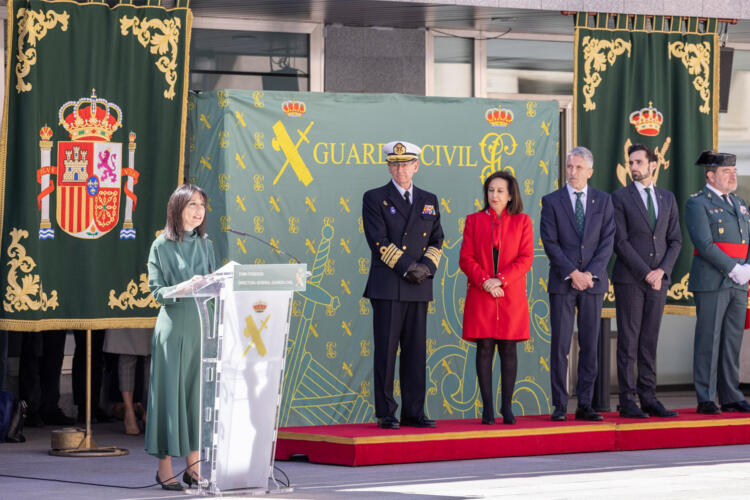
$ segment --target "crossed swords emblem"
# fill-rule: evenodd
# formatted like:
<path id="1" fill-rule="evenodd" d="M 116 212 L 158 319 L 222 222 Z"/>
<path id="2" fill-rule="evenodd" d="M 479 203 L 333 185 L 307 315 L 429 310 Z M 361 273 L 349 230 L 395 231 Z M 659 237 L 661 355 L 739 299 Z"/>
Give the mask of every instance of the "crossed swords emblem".
<path id="1" fill-rule="evenodd" d="M 255 345 L 258 351 L 258 354 L 263 357 L 267 353 L 267 349 L 261 337 L 261 332 L 267 327 L 267 323 L 270 318 L 270 314 L 260 323 L 260 327 L 257 326 L 251 314 L 246 319 L 246 327 L 243 333 L 244 333 L 245 337 L 250 337 L 252 341 L 245 350 L 242 357 L 246 356 L 252 346 Z"/>
<path id="2" fill-rule="evenodd" d="M 298 129 L 299 139 L 296 143 L 293 143 L 290 136 L 282 122 L 279 120 L 272 126 L 275 136 L 272 140 L 272 147 L 277 151 L 281 151 L 287 159 L 278 174 L 274 180 L 272 185 L 276 184 L 288 165 L 291 165 L 298 179 L 304 186 L 308 186 L 313 180 L 313 177 L 299 153 L 298 149 L 302 142 L 310 143 L 307 135 L 315 121 L 310 122 L 304 132 Z"/>

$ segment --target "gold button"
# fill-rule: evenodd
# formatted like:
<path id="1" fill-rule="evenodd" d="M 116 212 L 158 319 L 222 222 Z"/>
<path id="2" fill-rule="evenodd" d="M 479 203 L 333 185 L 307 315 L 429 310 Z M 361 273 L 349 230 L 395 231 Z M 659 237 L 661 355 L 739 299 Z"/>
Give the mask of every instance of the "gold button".
<path id="1" fill-rule="evenodd" d="M 422 250 L 423 250 L 423 253 L 426 249 L 424 246 Z M 744 243 L 744 242 L 743 241 L 743 243 Z"/>
<path id="2" fill-rule="evenodd" d="M 426 237 L 427 236 L 426 231 L 424 234 L 423 232 L 423 237 Z"/>
<path id="3" fill-rule="evenodd" d="M 401 248 L 404 250 L 408 249 L 407 248 L 405 245 Z"/>
<path id="4" fill-rule="evenodd" d="M 406 232 L 404 232 L 404 236 L 407 236 L 408 233 Z"/>

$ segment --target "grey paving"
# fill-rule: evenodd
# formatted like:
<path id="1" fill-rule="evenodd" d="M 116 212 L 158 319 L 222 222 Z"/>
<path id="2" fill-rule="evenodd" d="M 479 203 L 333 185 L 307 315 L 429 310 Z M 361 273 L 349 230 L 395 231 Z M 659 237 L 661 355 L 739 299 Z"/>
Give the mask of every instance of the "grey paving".
<path id="1" fill-rule="evenodd" d="M 463 498 L 548 498 L 553 499 L 616 498 L 746 498 L 750 487 L 750 445 L 622 452 L 576 454 L 361 467 L 354 468 L 313 464 L 302 462 L 277 462 L 277 466 L 288 476 L 294 489 L 293 493 L 269 495 L 274 498 L 299 499 L 394 499 L 409 498 L 432 499 Z M 143 451 L 143 437 L 122 435 L 120 422 L 92 426 L 98 445 L 111 445 L 126 448 L 131 452 L 128 456 L 111 458 L 61 458 L 48 455 L 51 427 L 26 430 L 27 442 L 23 444 L 0 444 L 0 499 L 133 499 L 190 498 L 190 494 L 164 492 L 152 484 L 157 462 Z M 669 407 L 686 407 L 694 405 L 690 392 L 661 397 Z M 39 480 L 39 479 L 75 481 L 130 487 L 149 486 L 142 489 L 127 489 Z M 38 479 L 23 479 L 7 475 L 33 477 Z M 175 472 L 182 462 L 174 460 Z"/>

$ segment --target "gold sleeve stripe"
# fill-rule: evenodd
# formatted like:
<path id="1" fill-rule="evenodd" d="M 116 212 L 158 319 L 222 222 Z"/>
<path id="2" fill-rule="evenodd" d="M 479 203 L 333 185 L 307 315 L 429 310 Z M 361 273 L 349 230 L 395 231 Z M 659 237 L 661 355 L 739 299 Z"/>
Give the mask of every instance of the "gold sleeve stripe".
<path id="1" fill-rule="evenodd" d="M 425 252 L 425 256 L 433 262 L 436 268 L 438 267 L 442 254 L 442 250 L 432 246 L 429 246 Z"/>
<path id="2" fill-rule="evenodd" d="M 393 268 L 403 254 L 402 250 L 395 246 L 395 244 L 391 243 L 387 247 L 383 246 L 380 247 L 381 259 L 388 267 Z"/>

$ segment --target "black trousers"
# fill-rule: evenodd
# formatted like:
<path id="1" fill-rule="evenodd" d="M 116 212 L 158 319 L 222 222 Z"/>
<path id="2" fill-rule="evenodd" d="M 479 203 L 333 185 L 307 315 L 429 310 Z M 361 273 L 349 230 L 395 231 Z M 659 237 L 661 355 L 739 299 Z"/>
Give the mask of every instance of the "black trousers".
<path id="1" fill-rule="evenodd" d="M 54 330 L 40 333 L 34 332 L 27 332 L 22 335 L 19 372 L 19 398 L 26 401 L 31 412 L 49 413 L 58 408 L 60 393 L 60 381 L 67 330 Z"/>
<path id="2" fill-rule="evenodd" d="M 617 369 L 619 389 L 619 400 L 621 405 L 629 401 L 634 401 L 636 393 L 642 404 L 651 404 L 656 398 L 656 359 L 659 330 L 666 301 L 667 287 L 663 286 L 661 290 L 654 290 L 646 284 L 622 284 L 614 283 L 614 289 L 616 298 L 617 334 Z M 637 365 L 637 379 L 635 369 Z"/>
<path id="3" fill-rule="evenodd" d="M 600 325 L 600 319 L 603 302 L 603 294 L 594 294 L 576 291 L 563 294 L 550 294 L 551 346 L 550 363 L 551 388 L 553 405 L 565 407 L 568 401 L 567 380 L 568 359 L 571 343 L 575 316 L 577 311 L 579 353 L 576 392 L 579 406 L 591 405 L 595 380 L 598 372 L 597 350 Z"/>
<path id="4" fill-rule="evenodd" d="M 73 360 L 72 377 L 74 404 L 78 407 L 79 411 L 85 409 L 86 399 L 86 331 L 74 331 L 75 344 L 75 348 Z M 103 345 L 105 334 L 105 330 L 92 330 L 91 345 L 91 406 L 92 410 L 98 408 L 100 399 L 103 370 L 104 366 L 103 359 Z"/>
<path id="5" fill-rule="evenodd" d="M 376 417 L 395 416 L 398 405 L 393 396 L 395 367 L 398 348 L 401 347 L 399 374 L 402 399 L 401 418 L 417 418 L 424 415 L 426 363 L 426 322 L 427 302 L 404 302 L 389 300 L 371 299 L 373 310 L 374 344 L 374 394 Z"/>

